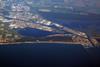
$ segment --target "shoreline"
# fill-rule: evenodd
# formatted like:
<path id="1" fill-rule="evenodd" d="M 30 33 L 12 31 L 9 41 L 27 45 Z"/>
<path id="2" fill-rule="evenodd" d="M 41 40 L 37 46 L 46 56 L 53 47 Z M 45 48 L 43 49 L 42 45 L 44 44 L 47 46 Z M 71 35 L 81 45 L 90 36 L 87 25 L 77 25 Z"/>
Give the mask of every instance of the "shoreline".
<path id="1" fill-rule="evenodd" d="M 7 45 L 20 44 L 36 44 L 34 43 L 42 44 L 40 43 L 50 44 L 54 43 L 59 44 L 76 44 L 76 45 L 81 43 L 73 42 L 52 42 L 44 41 L 40 41 L 38 42 L 19 42 L 7 43 L 0 43 L 0 45 Z"/>

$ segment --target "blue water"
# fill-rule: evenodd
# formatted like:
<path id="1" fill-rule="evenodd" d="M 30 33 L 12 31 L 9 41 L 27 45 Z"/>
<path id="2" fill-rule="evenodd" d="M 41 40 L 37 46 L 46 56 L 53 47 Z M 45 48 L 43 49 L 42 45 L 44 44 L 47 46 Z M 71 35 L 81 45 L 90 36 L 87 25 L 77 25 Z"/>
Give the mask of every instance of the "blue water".
<path id="1" fill-rule="evenodd" d="M 43 17 L 54 22 L 61 24 L 70 28 L 80 30 L 81 31 L 90 32 L 90 28 L 92 30 L 91 28 L 93 28 L 97 31 L 95 32 L 100 32 L 99 29 L 100 31 L 100 26 L 99 28 L 100 22 L 99 24 L 100 20 L 100 16 L 88 15 L 79 15 L 67 14 L 53 13 L 40 13 Z"/>
<path id="2" fill-rule="evenodd" d="M 20 33 L 22 36 L 29 37 L 41 37 L 46 36 L 52 34 L 56 34 L 54 32 L 50 32 L 37 29 L 27 28 L 23 29 L 17 30 L 19 34 Z"/>
<path id="3" fill-rule="evenodd" d="M 79 67 L 85 66 L 83 67 L 90 65 L 90 66 L 94 64 L 96 65 L 99 64 L 100 60 L 100 48 L 98 47 L 88 48 L 84 48 L 84 47 L 80 45 L 64 44 L 20 44 L 16 45 L 2 46 L 0 46 L 0 59 L 1 63 L 5 63 L 5 65 L 11 65 L 20 67 L 19 66 L 21 65 L 22 67 L 25 66 L 29 67 L 31 66 L 33 67 L 34 65 L 41 66 L 39 65 L 44 65 L 48 67 L 48 66 L 52 65 L 56 67 L 56 66 L 58 67 L 58 64 L 61 67 L 65 66 L 66 67 L 70 67 L 81 66 Z M 61 19 L 56 18 L 52 17 L 51 18 L 49 14 L 44 16 L 46 17 L 44 18 L 48 18 L 46 19 L 51 20 L 58 23 L 62 24 L 71 28 L 76 29 L 81 31 L 90 32 L 91 28 L 91 26 L 95 26 L 93 28 L 97 30 L 95 31 L 99 33 L 100 31 L 99 31 L 100 29 L 99 24 L 100 26 L 99 20 L 85 20 L 79 19 L 81 20 L 77 19 L 79 20 L 72 19 L 68 20 L 66 17 L 66 19 L 61 17 Z M 34 34 L 37 38 L 37 36 L 41 36 L 48 35 L 48 31 L 47 33 L 44 33 L 38 30 L 34 30 L 34 31 L 31 29 L 25 29 L 20 31 L 22 35 L 32 36 Z"/>
<path id="4" fill-rule="evenodd" d="M 94 15 L 94 19 L 92 16 L 89 16 L 85 15 L 87 16 L 82 15 L 84 16 L 79 15 L 75 15 L 69 14 L 71 15 L 67 14 L 53 13 L 38 13 L 42 16 L 43 16 L 44 19 L 51 20 L 52 22 L 62 24 L 64 26 L 71 28 L 71 29 L 81 31 L 86 33 L 90 35 L 93 35 L 91 33 L 95 32 L 99 34 L 100 34 L 100 26 L 99 28 L 100 24 L 100 17 L 95 17 Z M 50 34 L 54 34 L 55 33 L 43 31 L 35 29 L 31 29 L 27 28 L 25 29 L 24 29 L 17 31 L 23 35 L 28 36 L 37 36 L 35 37 L 45 36 Z M 37 34 L 38 33 L 40 34 Z"/>
<path id="5" fill-rule="evenodd" d="M 37 65 L 37 66 L 41 65 L 45 65 L 48 66 L 52 65 L 55 66 L 53 65 L 60 66 L 58 65 L 62 66 L 66 66 L 64 65 L 72 67 L 79 66 L 83 66 L 83 65 L 85 66 L 95 64 L 99 64 L 100 58 L 100 49 L 98 48 L 88 48 L 86 49 L 84 48 L 80 45 L 73 45 L 69 44 L 71 45 L 59 44 L 21 44 L 19 45 L 4 46 L 0 46 L 0 59 L 1 63 L 5 63 L 7 65 L 16 65 L 21 66 L 19 65 L 24 66 L 30 66 L 30 65 L 32 66 Z"/>

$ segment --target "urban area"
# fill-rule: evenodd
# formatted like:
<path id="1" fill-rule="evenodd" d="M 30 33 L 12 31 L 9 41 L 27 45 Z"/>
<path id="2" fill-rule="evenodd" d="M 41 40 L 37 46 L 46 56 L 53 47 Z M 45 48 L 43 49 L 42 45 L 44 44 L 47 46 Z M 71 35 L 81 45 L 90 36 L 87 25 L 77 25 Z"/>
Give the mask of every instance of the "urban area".
<path id="1" fill-rule="evenodd" d="M 57 43 L 72 44 L 76 44 L 74 45 L 80 44 L 87 47 L 98 46 L 99 41 L 96 39 L 99 39 L 99 36 L 94 35 L 96 36 L 90 37 L 87 34 L 87 33 L 81 31 L 75 30 L 63 25 L 53 21 L 46 19 L 42 16 L 38 14 L 39 11 L 44 12 L 52 12 L 50 11 L 57 12 L 61 12 L 65 13 L 67 9 L 69 14 L 70 13 L 74 11 L 75 14 L 79 14 L 78 13 L 83 15 L 87 15 L 89 11 L 90 12 L 93 13 L 93 12 L 98 14 L 99 13 L 98 11 L 94 9 L 93 11 L 91 10 L 92 11 L 86 10 L 88 11 L 83 11 L 83 9 L 91 9 L 91 5 L 88 5 L 89 0 L 83 0 L 85 1 L 79 0 L 79 4 L 75 3 L 74 5 L 73 0 L 41 0 L 0 0 L 0 45 L 20 43 Z M 27 29 L 25 28 L 30 28 L 32 29 L 39 30 L 43 31 L 43 33 L 47 32 L 52 34 L 47 35 L 39 37 L 35 37 L 34 35 L 31 37 L 26 37 L 18 32 L 18 30 L 23 29 Z M 85 8 L 86 6 L 90 6 L 89 8 Z M 40 35 L 42 33 L 36 33 Z M 98 6 L 97 8 L 100 6 L 98 5 L 96 6 Z M 84 2 L 85 4 L 84 6 Z M 80 5 L 81 3 L 81 7 Z M 73 5 L 70 5 L 71 4 Z M 66 10 L 63 10 L 64 9 Z"/>

